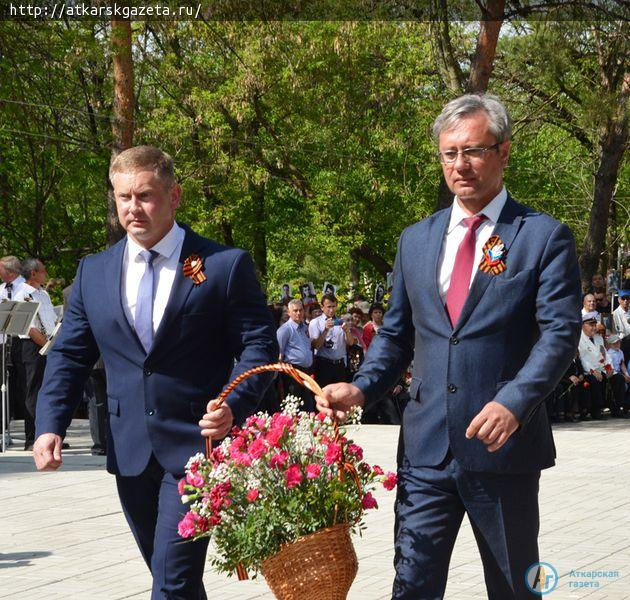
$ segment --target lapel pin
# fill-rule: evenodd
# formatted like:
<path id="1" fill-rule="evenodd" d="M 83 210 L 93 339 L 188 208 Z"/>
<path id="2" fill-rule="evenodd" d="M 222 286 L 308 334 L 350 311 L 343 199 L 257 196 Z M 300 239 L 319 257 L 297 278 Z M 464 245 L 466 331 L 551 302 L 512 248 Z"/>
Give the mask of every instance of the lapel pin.
<path id="1" fill-rule="evenodd" d="M 207 279 L 202 271 L 203 267 L 203 261 L 200 256 L 196 254 L 193 254 L 184 260 L 183 270 L 184 276 L 191 279 L 195 285 L 199 285 Z"/>
<path id="2" fill-rule="evenodd" d="M 505 257 L 505 246 L 499 236 L 493 235 L 488 239 L 483 248 L 483 257 L 479 265 L 479 269 L 486 273 L 497 275 L 505 271 L 506 267 L 504 259 Z"/>

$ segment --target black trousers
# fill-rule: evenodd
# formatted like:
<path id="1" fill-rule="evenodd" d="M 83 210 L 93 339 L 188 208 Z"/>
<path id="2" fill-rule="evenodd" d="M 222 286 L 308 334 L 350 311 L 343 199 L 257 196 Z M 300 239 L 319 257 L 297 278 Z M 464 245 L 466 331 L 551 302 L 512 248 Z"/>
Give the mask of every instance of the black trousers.
<path id="1" fill-rule="evenodd" d="M 585 376 L 585 380 L 589 383 L 588 392 L 589 400 L 589 404 L 591 415 L 595 418 L 599 417 L 605 405 L 605 385 L 604 381 L 599 381 L 592 375 L 589 374 Z"/>
<path id="2" fill-rule="evenodd" d="M 608 384 L 610 387 L 612 392 L 614 405 L 613 408 L 613 412 L 617 414 L 626 407 L 625 404 L 625 393 L 626 383 L 622 373 L 616 373 L 608 379 Z"/>
<path id="3" fill-rule="evenodd" d="M 37 396 L 42 384 L 44 371 L 46 363 L 46 358 L 40 355 L 39 351 L 41 347 L 28 338 L 21 340 L 21 356 L 24 369 L 25 379 L 25 413 L 24 417 L 25 427 L 25 446 L 34 443 L 35 437 L 35 423 Z"/>
<path id="4" fill-rule="evenodd" d="M 332 383 L 345 382 L 349 382 L 348 372 L 345 363 L 342 362 L 338 363 L 325 359 L 326 358 L 315 357 L 314 370 L 314 378 L 321 388 Z"/>

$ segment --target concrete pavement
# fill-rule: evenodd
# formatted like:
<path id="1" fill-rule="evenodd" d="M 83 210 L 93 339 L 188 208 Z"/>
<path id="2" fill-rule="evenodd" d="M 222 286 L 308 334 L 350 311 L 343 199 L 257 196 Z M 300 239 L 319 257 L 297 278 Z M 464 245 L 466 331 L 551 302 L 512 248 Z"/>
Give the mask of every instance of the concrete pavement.
<path id="1" fill-rule="evenodd" d="M 148 599 L 151 580 L 126 524 L 117 500 L 114 479 L 104 471 L 104 458 L 89 456 L 90 441 L 86 421 L 75 420 L 67 438 L 72 447 L 64 453 L 64 467 L 57 473 L 36 473 L 30 455 L 20 450 L 20 423 L 12 425 L 17 444 L 0 457 L 0 598 L 27 600 L 38 598 L 92 600 Z M 621 420 L 559 425 L 555 431 L 559 465 L 543 473 L 541 484 L 541 559 L 555 568 L 559 576 L 558 587 L 547 595 L 552 600 L 588 599 L 599 600 L 630 600 L 630 421 Z M 390 598 L 392 577 L 392 541 L 394 492 L 378 491 L 379 510 L 368 515 L 368 528 L 363 537 L 354 540 L 361 567 L 349 596 L 350 600 L 373 600 Z M 465 519 L 452 558 L 446 599 L 486 598 L 482 568 L 470 526 Z M 364 425 L 353 437 L 364 447 L 367 461 L 394 469 L 397 427 Z M 209 598 L 226 599 L 273 598 L 263 580 L 241 582 L 214 574 L 208 567 L 205 578 Z"/>

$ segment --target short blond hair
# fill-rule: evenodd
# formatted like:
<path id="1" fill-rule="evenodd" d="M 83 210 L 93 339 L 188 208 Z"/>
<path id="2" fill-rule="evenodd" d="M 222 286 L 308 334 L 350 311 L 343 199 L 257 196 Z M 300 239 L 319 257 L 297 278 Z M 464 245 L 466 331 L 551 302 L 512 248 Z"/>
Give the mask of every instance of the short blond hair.
<path id="1" fill-rule="evenodd" d="M 113 176 L 117 173 L 133 173 L 140 170 L 152 170 L 159 179 L 166 185 L 170 187 L 175 185 L 176 181 L 174 173 L 174 162 L 171 156 L 156 147 L 144 145 L 130 148 L 118 154 L 110 164 L 109 174 L 109 178 L 113 183 Z"/>

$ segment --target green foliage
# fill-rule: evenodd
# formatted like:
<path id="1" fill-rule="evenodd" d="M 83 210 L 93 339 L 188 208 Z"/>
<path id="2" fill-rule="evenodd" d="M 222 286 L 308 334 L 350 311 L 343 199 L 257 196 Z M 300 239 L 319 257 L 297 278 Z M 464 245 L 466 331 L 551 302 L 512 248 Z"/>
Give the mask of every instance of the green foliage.
<path id="1" fill-rule="evenodd" d="M 384 264 L 392 264 L 400 230 L 433 211 L 441 172 L 430 135 L 431 123 L 450 95 L 434 55 L 436 32 L 429 22 L 134 22 L 134 62 L 137 96 L 135 143 L 155 143 L 173 155 L 185 191 L 179 218 L 207 236 L 250 250 L 271 298 L 277 296 L 282 282 L 313 281 L 318 289 L 325 279 L 338 285 L 342 293 L 364 292 L 383 279 Z M 71 279 L 78 256 L 101 249 L 105 243 L 106 173 L 110 155 L 112 84 L 108 23 L 20 23 L 0 21 L 0 151 L 1 253 L 42 255 L 52 275 Z M 613 108 L 615 99 L 602 91 L 600 67 L 602 47 L 611 56 L 622 47 L 615 23 L 600 23 L 596 32 L 588 22 L 566 22 L 504 25 L 490 90 L 504 98 L 514 117 L 515 132 L 506 183 L 515 197 L 570 224 L 579 242 L 584 238 L 591 206 L 601 124 Z M 451 23 L 451 33 L 462 72 L 467 72 L 478 25 Z M 621 167 L 616 194 L 618 236 L 628 229 L 628 162 Z"/>

